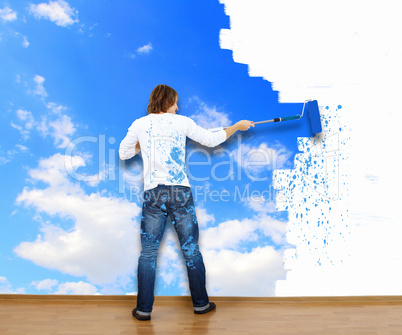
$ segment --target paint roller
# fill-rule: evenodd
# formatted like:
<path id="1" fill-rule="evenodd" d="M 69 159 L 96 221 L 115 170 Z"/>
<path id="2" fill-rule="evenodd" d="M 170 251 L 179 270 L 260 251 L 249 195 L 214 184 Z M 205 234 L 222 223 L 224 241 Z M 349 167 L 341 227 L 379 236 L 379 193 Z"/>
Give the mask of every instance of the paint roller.
<path id="1" fill-rule="evenodd" d="M 306 100 L 303 105 L 303 107 L 301 115 L 288 116 L 276 118 L 269 120 L 254 122 L 255 125 L 260 124 L 275 122 L 280 122 L 284 121 L 297 120 L 302 118 L 306 109 L 308 111 L 312 132 L 315 134 L 321 133 L 322 131 L 319 108 L 318 105 L 317 100 Z M 218 131 L 229 127 L 220 127 L 218 128 L 208 129 L 211 131 Z"/>

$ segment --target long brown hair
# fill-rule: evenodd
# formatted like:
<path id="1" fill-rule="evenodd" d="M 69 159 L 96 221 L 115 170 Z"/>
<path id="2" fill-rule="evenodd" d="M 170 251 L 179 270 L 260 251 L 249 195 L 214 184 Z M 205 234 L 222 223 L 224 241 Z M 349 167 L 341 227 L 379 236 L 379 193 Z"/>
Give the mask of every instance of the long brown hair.
<path id="1" fill-rule="evenodd" d="M 150 95 L 149 104 L 147 108 L 147 113 L 149 114 L 162 112 L 166 113 L 168 109 L 175 104 L 178 94 L 175 90 L 167 85 L 160 84 L 155 87 Z"/>

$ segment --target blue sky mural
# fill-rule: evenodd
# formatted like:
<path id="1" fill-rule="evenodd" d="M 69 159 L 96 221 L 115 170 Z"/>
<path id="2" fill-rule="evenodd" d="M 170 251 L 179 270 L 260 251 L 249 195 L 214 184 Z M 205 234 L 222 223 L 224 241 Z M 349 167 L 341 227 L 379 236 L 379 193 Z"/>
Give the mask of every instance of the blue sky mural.
<path id="1" fill-rule="evenodd" d="M 231 51 L 220 49 L 219 29 L 229 28 L 229 17 L 225 15 L 223 6 L 217 2 L 105 1 L 59 1 L 44 2 L 17 1 L 1 3 L 0 61 L 2 65 L 0 81 L 1 125 L 0 164 L 2 183 L 1 204 L 0 288 L 2 292 L 33 293 L 80 293 L 123 294 L 135 292 L 135 270 L 138 254 L 138 215 L 141 204 L 141 160 L 138 156 L 125 164 L 118 161 L 117 147 L 133 120 L 144 115 L 151 90 L 161 82 L 173 87 L 179 92 L 179 113 L 189 116 L 206 128 L 228 125 L 240 119 L 258 120 L 299 113 L 303 104 L 279 104 L 277 94 L 266 80 L 249 77 L 246 65 L 234 64 Z M 209 149 L 189 142 L 187 160 L 200 223 L 205 257 L 211 272 L 210 294 L 273 295 L 275 280 L 284 276 L 280 255 L 286 243 L 284 237 L 286 212 L 276 212 L 271 182 L 273 168 L 291 167 L 296 151 L 296 136 L 309 136 L 308 120 L 285 125 L 263 125 L 232 139 L 220 147 Z M 157 294 L 186 294 L 185 273 L 174 235 L 168 232 L 161 253 Z M 257 279 L 266 282 L 264 287 L 249 289 Z M 227 287 L 225 280 L 234 276 L 239 278 Z"/>
<path id="2" fill-rule="evenodd" d="M 219 147 L 207 149 L 188 140 L 187 162 L 201 231 L 201 246 L 207 269 L 209 295 L 252 296 L 377 293 L 396 293 L 400 282 L 397 274 L 388 291 L 365 279 L 371 277 L 371 266 L 359 268 L 368 252 L 374 252 L 363 236 L 384 236 L 378 264 L 385 267 L 379 274 L 400 268 L 401 258 L 388 241 L 400 235 L 398 207 L 389 190 L 401 185 L 393 176 L 399 167 L 396 155 L 390 155 L 387 144 L 399 142 L 397 126 L 401 122 L 384 123 L 399 116 L 394 112 L 400 87 L 398 74 L 402 73 L 397 38 L 399 19 L 387 6 L 368 6 L 365 15 L 345 1 L 327 7 L 312 0 L 301 6 L 297 0 L 290 6 L 260 0 L 246 6 L 234 1 L 148 1 L 17 0 L 0 2 L 0 104 L 1 114 L 0 169 L 1 173 L 0 210 L 0 293 L 65 294 L 136 294 L 135 275 L 139 250 L 139 216 L 142 202 L 141 156 L 122 163 L 118 158 L 118 147 L 132 122 L 145 114 L 150 93 L 157 84 L 171 85 L 179 94 L 179 113 L 190 117 L 206 128 L 229 125 L 241 119 L 262 120 L 301 113 L 304 99 L 317 98 L 322 109 L 324 136 L 313 140 L 307 116 L 298 121 L 260 125 L 246 133 L 236 135 Z M 157 295 L 188 295 L 186 275 L 176 236 L 170 227 L 166 232 L 158 261 Z M 326 181 L 344 187 L 325 189 L 319 194 L 306 186 L 312 172 Z M 351 241 L 345 248 L 329 243 L 328 231 Z M 277 203 L 275 187 L 282 183 L 287 200 Z M 385 24 L 373 28 L 371 17 L 379 11 Z M 309 170 L 305 165 L 315 157 L 326 163 Z M 366 117 L 384 108 L 384 121 Z M 323 285 L 331 281 L 344 282 L 338 291 L 335 285 Z M 324 176 L 333 168 L 337 181 Z M 321 225 L 309 225 L 306 216 L 311 221 L 319 218 Z M 351 150 L 351 127 L 355 140 Z M 379 231 L 376 222 L 388 228 Z"/>

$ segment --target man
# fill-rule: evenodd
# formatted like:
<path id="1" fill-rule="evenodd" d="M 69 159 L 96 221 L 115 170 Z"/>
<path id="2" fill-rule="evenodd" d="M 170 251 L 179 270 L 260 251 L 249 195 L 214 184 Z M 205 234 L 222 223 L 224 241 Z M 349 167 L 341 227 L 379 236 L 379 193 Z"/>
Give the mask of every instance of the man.
<path id="1" fill-rule="evenodd" d="M 138 287 L 137 306 L 131 313 L 140 321 L 150 320 L 154 301 L 154 290 L 156 262 L 158 252 L 165 228 L 167 216 L 169 216 L 177 233 L 186 263 L 190 290 L 195 314 L 204 314 L 215 309 L 216 305 L 209 301 L 205 280 L 205 269 L 202 256 L 199 250 L 198 241 L 199 232 L 193 199 L 186 170 L 185 159 L 186 136 L 204 146 L 212 147 L 217 146 L 226 140 L 238 130 L 243 131 L 255 126 L 252 121 L 243 120 L 223 130 L 211 132 L 199 126 L 190 118 L 176 114 L 177 110 L 178 94 L 174 89 L 166 85 L 157 85 L 152 92 L 147 109 L 148 115 L 134 121 L 120 145 L 119 154 L 121 159 L 129 159 L 141 150 L 143 162 L 144 194 L 141 223 L 141 240 L 142 248 L 138 263 Z"/>

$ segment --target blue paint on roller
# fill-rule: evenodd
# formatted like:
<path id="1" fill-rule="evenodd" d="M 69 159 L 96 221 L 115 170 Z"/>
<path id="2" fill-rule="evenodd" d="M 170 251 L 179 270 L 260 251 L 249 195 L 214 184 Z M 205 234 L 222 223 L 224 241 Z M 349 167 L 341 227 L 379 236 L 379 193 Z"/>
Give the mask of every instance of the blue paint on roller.
<path id="1" fill-rule="evenodd" d="M 315 134 L 320 133 L 322 132 L 322 128 L 319 110 L 317 100 L 313 100 L 308 102 L 308 112 L 309 114 L 312 131 Z"/>
<path id="2" fill-rule="evenodd" d="M 317 100 L 306 100 L 303 106 L 303 110 L 301 115 L 298 115 L 282 117 L 276 118 L 269 120 L 254 122 L 255 125 L 260 124 L 274 122 L 288 121 L 301 119 L 303 117 L 305 109 L 308 110 L 311 126 L 312 132 L 315 134 L 321 133 L 322 131 L 321 121 L 318 103 L 317 104 Z"/>

